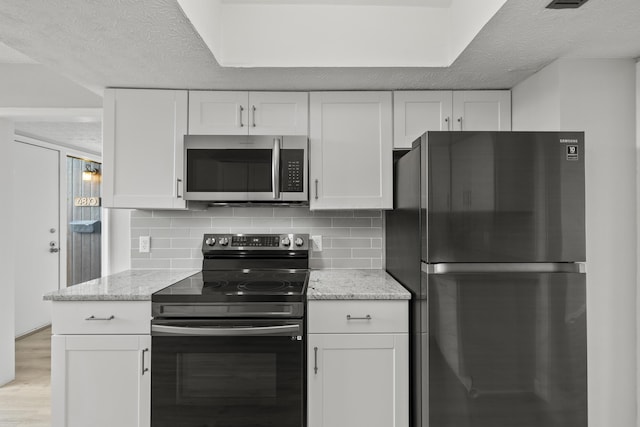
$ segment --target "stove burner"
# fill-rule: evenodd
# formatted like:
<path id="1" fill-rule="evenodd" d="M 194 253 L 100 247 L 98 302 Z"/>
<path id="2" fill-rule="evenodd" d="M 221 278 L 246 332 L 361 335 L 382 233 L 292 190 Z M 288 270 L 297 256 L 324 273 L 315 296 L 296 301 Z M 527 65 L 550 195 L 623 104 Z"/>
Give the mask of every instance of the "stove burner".
<path id="1" fill-rule="evenodd" d="M 238 284 L 238 289 L 245 291 L 254 292 L 271 292 L 281 290 L 291 286 L 291 283 L 286 281 L 284 282 L 262 281 L 249 281 Z"/>

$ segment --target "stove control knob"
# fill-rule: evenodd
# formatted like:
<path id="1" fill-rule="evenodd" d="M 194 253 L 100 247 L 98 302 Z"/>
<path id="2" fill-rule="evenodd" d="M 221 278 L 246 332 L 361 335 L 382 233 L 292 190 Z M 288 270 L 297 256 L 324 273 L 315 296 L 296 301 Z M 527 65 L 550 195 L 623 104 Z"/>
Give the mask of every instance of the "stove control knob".
<path id="1" fill-rule="evenodd" d="M 302 246 L 304 242 L 302 238 L 298 237 L 299 238 L 296 238 L 294 242 L 296 246 L 300 247 L 301 246 Z"/>
<path id="2" fill-rule="evenodd" d="M 284 246 L 289 247 L 291 243 L 289 238 L 288 237 L 284 237 L 286 238 L 282 239 L 281 244 Z"/>
<path id="3" fill-rule="evenodd" d="M 216 242 L 216 239 L 212 237 L 205 239 L 205 243 L 209 246 L 214 246 Z"/>
<path id="4" fill-rule="evenodd" d="M 229 242 L 228 238 L 224 237 L 221 237 L 219 241 L 220 245 L 225 246 L 227 246 Z"/>

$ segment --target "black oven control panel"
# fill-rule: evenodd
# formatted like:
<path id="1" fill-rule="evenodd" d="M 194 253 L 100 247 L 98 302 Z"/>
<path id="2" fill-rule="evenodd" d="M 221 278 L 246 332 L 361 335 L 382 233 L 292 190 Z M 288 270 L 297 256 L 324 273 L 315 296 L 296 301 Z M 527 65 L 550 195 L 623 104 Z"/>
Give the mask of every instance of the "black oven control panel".
<path id="1" fill-rule="evenodd" d="M 294 149 L 285 149 L 281 151 L 280 192 L 303 192 L 305 167 L 304 162 L 304 150 Z"/>
<path id="2" fill-rule="evenodd" d="M 231 237 L 231 247 L 280 247 L 280 240 L 279 236 L 244 235 L 237 235 Z"/>
<path id="3" fill-rule="evenodd" d="M 228 254 L 234 251 L 266 250 L 273 251 L 305 251 L 309 250 L 309 234 L 205 234 L 203 240 L 202 247 L 202 251 L 205 256 L 208 252 L 212 254 L 220 251 L 224 251 Z"/>

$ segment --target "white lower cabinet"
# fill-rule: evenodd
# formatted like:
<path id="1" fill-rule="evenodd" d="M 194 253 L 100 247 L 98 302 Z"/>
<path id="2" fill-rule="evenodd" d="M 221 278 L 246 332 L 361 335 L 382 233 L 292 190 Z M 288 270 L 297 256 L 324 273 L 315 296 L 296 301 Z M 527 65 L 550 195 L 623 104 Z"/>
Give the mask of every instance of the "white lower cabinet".
<path id="1" fill-rule="evenodd" d="M 148 427 L 150 423 L 150 361 L 151 339 L 150 335 L 53 335 L 52 340 L 52 427 L 111 427 L 115 426 L 132 427 Z"/>
<path id="2" fill-rule="evenodd" d="M 150 301 L 65 301 L 53 302 L 52 315 L 51 367 L 52 427 L 150 427 L 151 371 Z"/>
<path id="3" fill-rule="evenodd" d="M 308 367 L 308 427 L 351 427 L 356 426 L 379 427 L 409 427 L 409 393 L 407 313 L 407 301 L 395 301 L 387 303 L 403 308 L 387 310 L 383 301 L 359 301 L 355 304 L 351 301 L 311 301 L 309 305 Z M 313 333 L 314 329 L 326 331 L 320 324 L 324 315 L 341 318 L 339 326 L 333 321 L 335 333 Z M 396 329 L 395 333 L 376 333 L 376 322 L 385 330 Z M 394 313 L 398 318 L 389 317 L 389 313 Z M 353 331 L 367 331 L 358 333 Z"/>

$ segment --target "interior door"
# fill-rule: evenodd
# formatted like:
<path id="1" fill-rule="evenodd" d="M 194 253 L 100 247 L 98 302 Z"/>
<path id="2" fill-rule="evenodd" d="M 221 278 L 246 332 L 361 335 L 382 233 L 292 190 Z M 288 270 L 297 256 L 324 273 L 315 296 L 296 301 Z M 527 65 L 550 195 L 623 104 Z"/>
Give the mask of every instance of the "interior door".
<path id="1" fill-rule="evenodd" d="M 51 323 L 50 304 L 42 299 L 43 294 L 59 289 L 59 270 L 60 260 L 59 237 L 59 200 L 59 152 L 54 150 L 15 141 L 14 146 L 15 159 L 14 168 L 15 198 L 13 205 L 14 212 L 15 242 L 15 327 L 16 337 Z"/>

